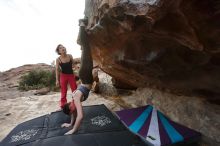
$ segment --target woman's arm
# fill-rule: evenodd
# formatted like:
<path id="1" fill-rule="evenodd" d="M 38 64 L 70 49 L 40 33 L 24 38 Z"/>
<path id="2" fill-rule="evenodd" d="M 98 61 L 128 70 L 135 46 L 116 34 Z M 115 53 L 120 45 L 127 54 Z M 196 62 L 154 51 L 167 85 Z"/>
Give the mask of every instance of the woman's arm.
<path id="1" fill-rule="evenodd" d="M 59 70 L 59 61 L 57 57 L 56 62 L 56 86 L 57 86 L 61 85 L 59 83 L 59 73 L 60 75 Z"/>
<path id="2" fill-rule="evenodd" d="M 75 123 L 73 127 L 74 132 L 77 131 L 80 125 L 83 118 L 83 114 L 82 105 L 80 100 L 75 100 L 75 104 L 77 112 L 77 115 Z"/>
<path id="3" fill-rule="evenodd" d="M 75 111 L 72 115 L 71 113 L 71 123 L 70 123 L 72 126 L 75 122 L 77 114 Z"/>
<path id="4" fill-rule="evenodd" d="M 72 62 L 73 64 L 74 62 L 73 58 L 71 54 L 69 54 L 70 59 Z"/>
<path id="5" fill-rule="evenodd" d="M 72 129 L 73 130 L 71 130 L 66 133 L 65 134 L 65 135 L 72 134 L 76 132 L 80 126 L 81 122 L 83 118 L 83 112 L 82 105 L 80 100 L 82 96 L 82 94 L 83 93 L 79 92 L 78 93 L 74 98 L 74 102 L 76 107 L 77 113 L 76 120 L 75 118 L 75 123 Z"/>
<path id="6" fill-rule="evenodd" d="M 61 126 L 62 128 L 67 127 L 67 128 L 73 125 L 75 120 L 74 116 L 75 118 L 76 116 L 77 115 L 73 113 L 72 115 L 71 113 L 71 122 L 69 123 L 63 123 Z"/>

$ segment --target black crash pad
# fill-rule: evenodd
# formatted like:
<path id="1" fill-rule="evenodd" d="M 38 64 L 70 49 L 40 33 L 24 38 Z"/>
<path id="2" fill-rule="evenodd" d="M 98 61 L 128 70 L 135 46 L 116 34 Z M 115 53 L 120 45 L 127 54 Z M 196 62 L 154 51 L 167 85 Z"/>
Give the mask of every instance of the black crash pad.
<path id="1" fill-rule="evenodd" d="M 72 128 L 61 128 L 61 124 L 66 122 L 70 122 L 70 116 L 65 115 L 63 112 L 56 112 L 33 119 L 20 124 L 13 129 L 8 135 L 0 144 L 0 146 L 14 146 L 18 145 L 27 146 L 114 146 L 147 146 L 147 144 L 138 136 L 129 131 L 114 114 L 113 114 L 103 105 L 95 105 L 93 106 L 84 106 L 83 109 L 84 114 L 84 118 L 79 129 L 75 134 L 71 135 L 63 135 Z"/>

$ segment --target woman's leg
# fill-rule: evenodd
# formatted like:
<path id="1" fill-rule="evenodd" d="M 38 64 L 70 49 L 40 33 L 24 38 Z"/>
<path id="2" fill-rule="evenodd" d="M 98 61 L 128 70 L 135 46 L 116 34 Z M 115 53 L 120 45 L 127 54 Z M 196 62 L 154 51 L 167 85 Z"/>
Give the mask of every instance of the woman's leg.
<path id="1" fill-rule="evenodd" d="M 61 93 L 60 107 L 62 108 L 67 102 L 66 96 L 67 94 L 67 89 L 68 79 L 66 75 L 62 74 L 60 74 L 60 79 Z"/>
<path id="2" fill-rule="evenodd" d="M 85 30 L 85 27 L 84 26 L 80 26 L 80 33 L 79 35 L 81 43 L 80 41 L 80 43 L 82 51 L 81 58 L 81 63 L 79 72 L 79 76 L 82 82 L 82 84 L 91 84 L 92 86 L 93 80 L 92 72 L 93 66 L 93 62 L 92 58 L 91 51 L 89 44 L 88 37 L 87 39 L 87 34 Z"/>
<path id="3" fill-rule="evenodd" d="M 76 81 L 75 80 L 75 76 L 73 75 L 69 75 L 68 79 L 69 85 L 70 83 L 70 87 L 72 91 L 72 92 L 76 90 L 77 88 Z"/>

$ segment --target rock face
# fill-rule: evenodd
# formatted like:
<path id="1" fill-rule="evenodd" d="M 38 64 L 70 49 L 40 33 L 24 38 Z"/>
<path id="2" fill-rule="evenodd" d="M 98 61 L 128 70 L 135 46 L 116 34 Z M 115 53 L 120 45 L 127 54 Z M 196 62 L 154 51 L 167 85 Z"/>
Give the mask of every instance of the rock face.
<path id="1" fill-rule="evenodd" d="M 149 87 L 187 95 L 197 95 L 210 96 L 206 98 L 220 105 L 219 97 L 220 93 L 220 4 L 220 0 L 128 0 L 86 0 L 85 16 L 90 20 L 87 27 L 94 60 L 98 63 L 102 70 L 106 72 L 123 84 L 127 84 L 133 87 Z"/>
<path id="2" fill-rule="evenodd" d="M 199 142 L 199 146 L 216 146 L 220 145 L 220 141 L 219 137 L 220 133 L 220 106 L 208 102 L 200 97 L 196 96 L 189 96 L 177 95 L 150 88 L 139 88 L 136 90 L 126 90 L 118 89 L 113 86 L 112 80 L 110 76 L 99 70 L 100 86 L 100 93 L 105 99 L 110 100 L 124 108 L 140 107 L 149 104 L 154 106 L 161 111 L 170 118 L 175 121 L 202 133 L 202 138 Z"/>

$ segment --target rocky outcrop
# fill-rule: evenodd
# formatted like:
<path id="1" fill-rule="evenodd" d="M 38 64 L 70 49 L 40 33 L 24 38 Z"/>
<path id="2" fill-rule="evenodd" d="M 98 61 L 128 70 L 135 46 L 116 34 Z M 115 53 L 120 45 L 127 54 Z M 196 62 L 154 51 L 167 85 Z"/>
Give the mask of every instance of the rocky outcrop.
<path id="1" fill-rule="evenodd" d="M 100 71 L 99 73 L 100 81 L 100 92 L 102 96 L 106 99 L 113 101 L 119 105 L 124 108 L 140 107 L 149 104 L 154 106 L 161 111 L 170 118 L 175 121 L 202 133 L 202 138 L 199 145 L 202 146 L 216 146 L 220 144 L 220 138 L 219 140 L 220 130 L 219 132 L 220 126 L 220 107 L 217 105 L 208 102 L 202 98 L 197 96 L 189 97 L 190 96 L 177 95 L 150 88 L 139 88 L 136 90 L 128 90 L 116 89 L 113 85 L 111 81 L 111 77 L 108 75 Z"/>
<path id="2" fill-rule="evenodd" d="M 187 95 L 200 95 L 208 97 L 209 100 L 219 104 L 220 86 L 220 26 L 220 2 L 216 0 L 129 0 L 86 0 L 85 16 L 90 20 L 87 27 L 94 60 L 98 63 L 102 70 L 114 77 L 119 82 L 127 84 L 133 87 L 149 87 L 175 93 Z"/>
<path id="3" fill-rule="evenodd" d="M 11 69 L 1 73 L 0 76 L 0 81 L 3 82 L 4 82 L 8 85 L 6 86 L 12 87 L 16 87 L 18 86 L 18 82 L 20 78 L 20 77 L 24 75 L 32 70 L 36 69 L 39 70 L 51 70 L 54 68 L 50 65 L 49 65 L 42 63 L 38 63 L 40 64 L 31 64 L 25 65 L 15 68 L 13 68 Z"/>
<path id="4" fill-rule="evenodd" d="M 36 94 L 34 90 L 26 92 L 19 91 L 17 88 L 19 84 L 19 80 L 21 77 L 22 76 L 26 74 L 32 70 L 36 69 L 39 70 L 53 70 L 54 68 L 50 65 L 45 64 L 41 63 L 37 64 L 31 64 L 25 65 L 15 68 L 13 68 L 7 71 L 3 72 L 0 73 L 0 99 L 14 98 L 24 96 L 29 96 L 35 94 Z"/>
<path id="5" fill-rule="evenodd" d="M 219 119 L 220 111 L 219 107 L 220 101 L 220 6 L 220 0 L 86 0 L 85 15 L 88 19 L 87 31 L 89 38 L 89 43 L 92 49 L 93 58 L 98 64 L 101 69 L 113 77 L 113 83 L 116 87 L 129 88 L 127 87 L 138 88 L 132 95 L 120 97 L 117 89 L 104 83 L 100 83 L 100 92 L 107 94 L 109 97 L 112 93 L 111 99 L 117 103 L 126 104 L 121 107 L 131 107 L 152 104 L 174 120 L 201 132 L 203 136 L 202 145 L 219 145 Z"/>

